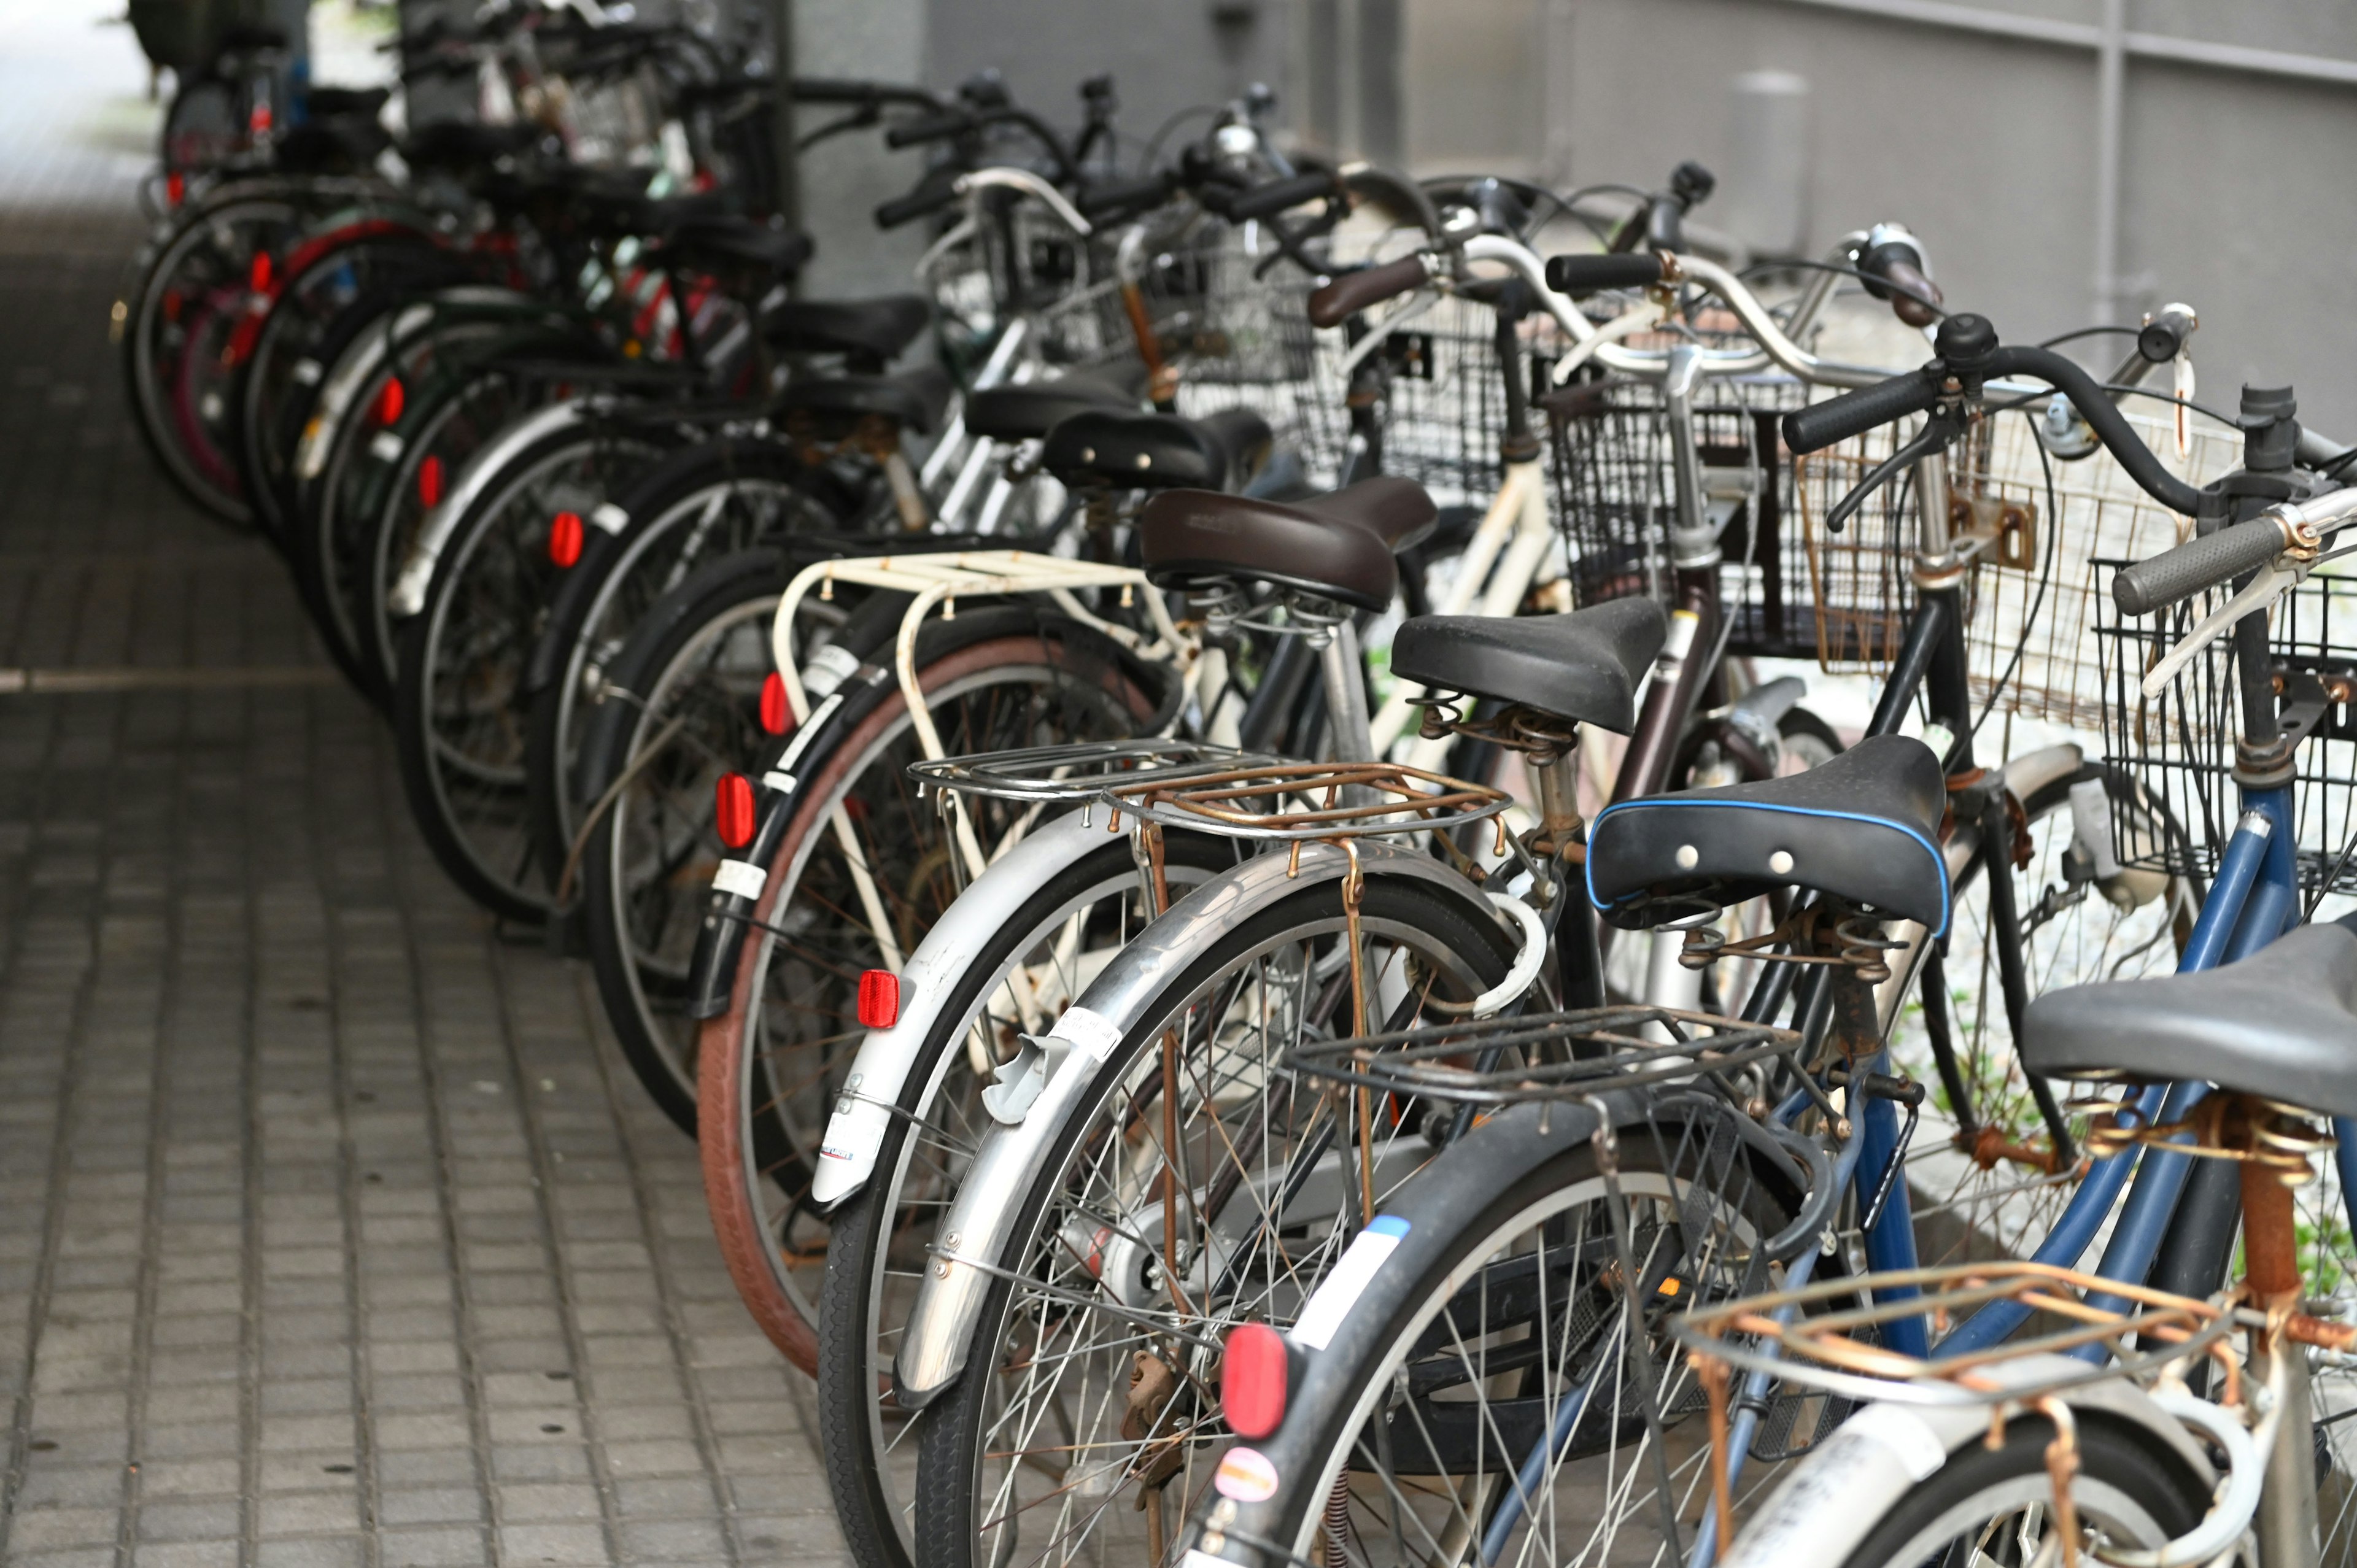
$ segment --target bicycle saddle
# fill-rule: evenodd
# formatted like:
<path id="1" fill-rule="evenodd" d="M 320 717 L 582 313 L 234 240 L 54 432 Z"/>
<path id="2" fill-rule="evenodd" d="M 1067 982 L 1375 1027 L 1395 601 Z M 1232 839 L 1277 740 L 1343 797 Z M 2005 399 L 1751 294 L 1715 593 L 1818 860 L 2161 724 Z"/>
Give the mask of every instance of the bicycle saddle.
<path id="1" fill-rule="evenodd" d="M 893 295 L 863 299 L 785 301 L 770 308 L 762 318 L 762 335 L 772 347 L 788 353 L 841 354 L 857 370 L 879 371 L 899 357 L 930 323 L 930 306 L 922 297 L 911 295 Z"/>
<path id="2" fill-rule="evenodd" d="M 1725 907 L 1787 886 L 1809 887 L 1888 917 L 1920 921 L 1936 936 L 1946 929 L 1950 911 L 1950 876 L 1935 838 L 1946 807 L 1945 779 L 1932 749 L 1912 737 L 1885 736 L 1867 738 L 1812 770 L 1768 780 L 1645 797 L 1609 806 L 1591 824 L 1587 860 L 1590 900 L 1615 925 L 1640 929 L 1708 907 Z"/>
<path id="3" fill-rule="evenodd" d="M 350 116 L 361 116 L 373 120 L 389 102 L 392 89 L 385 87 L 360 88 L 323 86 L 309 88 L 305 100 L 306 113 L 314 119 Z"/>
<path id="4" fill-rule="evenodd" d="M 2227 1089 L 2337 1115 L 2357 1115 L 2357 926 L 2346 916 L 2340 921 L 2299 927 L 2242 961 L 2196 973 L 2066 987 L 2037 997 L 2028 1010 L 2019 1052 L 2025 1068 L 2049 1077 L 2124 1076 L 2139 1079 L 2205 1080 Z"/>
<path id="5" fill-rule="evenodd" d="M 1403 624 L 1393 646 L 1394 672 L 1432 689 L 1518 703 L 1559 716 L 1627 735 L 1635 724 L 1634 694 L 1666 637 L 1666 617 L 1652 599 L 1640 596 L 1609 601 L 1568 614 L 1540 617 L 1420 617 Z"/>
<path id="6" fill-rule="evenodd" d="M 797 273 L 813 252 L 813 244 L 807 234 L 732 215 L 711 216 L 694 211 L 664 231 L 660 242 L 660 252 L 693 271 L 716 272 L 748 267 L 759 273 L 777 275 Z"/>
<path id="7" fill-rule="evenodd" d="M 1130 489 L 1186 488 L 1216 490 L 1250 476 L 1265 460 L 1274 437 L 1265 420 L 1247 410 L 1229 410 L 1197 420 L 1168 414 L 1092 408 L 1068 417 L 1049 429 L 1041 455 L 1040 465 L 1068 485 Z"/>
<path id="8" fill-rule="evenodd" d="M 973 435 L 1006 443 L 1041 438 L 1060 424 L 1077 414 L 1093 411 L 1135 412 L 1138 399 L 1117 387 L 1088 375 L 1069 374 L 1049 381 L 989 388 L 968 394 L 964 413 L 965 428 Z"/>
<path id="9" fill-rule="evenodd" d="M 537 145 L 544 134 L 535 124 L 491 125 L 445 119 L 415 127 L 396 144 L 402 159 L 414 168 L 457 170 L 479 166 L 524 151 Z"/>
<path id="10" fill-rule="evenodd" d="M 1156 497 L 1141 510 L 1136 530 L 1146 567 L 1157 582 L 1174 587 L 1206 579 L 1243 579 L 1322 595 L 1375 611 L 1390 607 L 1396 585 L 1395 552 L 1410 548 L 1428 534 L 1437 521 L 1437 510 L 1420 485 L 1402 478 L 1370 478 L 1339 491 L 1288 503 L 1190 489 Z"/>
<path id="11" fill-rule="evenodd" d="M 928 434 L 937 427 L 954 392 L 947 374 L 936 366 L 928 365 L 893 375 L 833 377 L 792 381 L 777 397 L 772 406 L 780 413 L 800 412 L 847 420 L 877 415 L 910 431 Z"/>

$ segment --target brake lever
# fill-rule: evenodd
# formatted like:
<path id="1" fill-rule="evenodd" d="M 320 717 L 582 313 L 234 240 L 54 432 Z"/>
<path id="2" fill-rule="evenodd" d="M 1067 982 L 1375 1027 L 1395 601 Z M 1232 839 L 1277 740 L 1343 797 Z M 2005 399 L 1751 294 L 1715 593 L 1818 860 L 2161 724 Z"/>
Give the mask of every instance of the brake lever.
<path id="1" fill-rule="evenodd" d="M 2244 618 L 2268 605 L 2279 594 L 2298 585 L 2309 574 L 2309 563 L 2295 561 L 2287 567 L 2282 556 L 2257 572 L 2244 588 L 2209 615 L 2150 669 L 2139 688 L 2147 699 L 2158 698 L 2185 664 Z"/>
<path id="2" fill-rule="evenodd" d="M 1847 521 L 1873 493 L 1905 467 L 1941 451 L 1963 431 L 1964 424 L 1960 413 L 1936 413 L 1931 416 L 1919 435 L 1880 464 L 1846 495 L 1828 513 L 1824 527 L 1829 534 L 1841 534 Z"/>

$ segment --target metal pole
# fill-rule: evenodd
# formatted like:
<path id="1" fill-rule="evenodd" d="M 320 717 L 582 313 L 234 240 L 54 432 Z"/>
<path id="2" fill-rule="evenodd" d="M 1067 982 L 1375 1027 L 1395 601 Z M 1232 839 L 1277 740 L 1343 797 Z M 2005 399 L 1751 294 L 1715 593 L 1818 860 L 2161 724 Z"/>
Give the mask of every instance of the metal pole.
<path id="1" fill-rule="evenodd" d="M 786 229 L 798 231 L 802 227 L 798 161 L 796 118 L 791 90 L 794 72 L 794 0 L 770 0 L 770 21 L 773 48 L 773 74 L 777 88 L 777 102 L 773 116 L 774 182 L 775 211 Z"/>
<path id="2" fill-rule="evenodd" d="M 2126 39 L 2126 0 L 2104 0 L 2098 48 L 2098 84 L 2093 257 L 2093 324 L 2110 325 L 2117 317 L 2120 272 L 2119 242 L 2124 134 Z"/>

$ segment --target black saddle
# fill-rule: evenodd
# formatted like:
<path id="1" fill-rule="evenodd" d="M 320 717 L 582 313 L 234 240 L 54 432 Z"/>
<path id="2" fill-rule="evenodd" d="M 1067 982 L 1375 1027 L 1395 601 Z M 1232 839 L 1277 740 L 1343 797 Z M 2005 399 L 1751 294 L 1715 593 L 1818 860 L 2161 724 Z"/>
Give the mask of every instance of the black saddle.
<path id="1" fill-rule="evenodd" d="M 1410 479 L 1386 477 L 1366 480 L 1339 491 L 1289 503 L 1189 489 L 1156 497 L 1140 513 L 1136 531 L 1146 568 L 1157 583 L 1177 588 L 1209 580 L 1244 580 L 1311 592 L 1366 608 L 1388 608 L 1397 584 L 1396 552 L 1411 548 L 1429 534 L 1437 521 L 1437 510 L 1422 488 Z"/>
<path id="2" fill-rule="evenodd" d="M 1872 736 L 1811 770 L 1763 781 L 1646 797 L 1609 806 L 1591 825 L 1587 861 L 1590 900 L 1613 924 L 1636 929 L 1792 886 L 1812 888 L 1888 917 L 1920 921 L 1936 936 L 1945 931 L 1950 911 L 1950 877 L 1935 838 L 1946 806 L 1945 779 L 1931 748 L 1910 736 Z"/>
<path id="3" fill-rule="evenodd" d="M 1247 410 L 1229 410 L 1197 421 L 1168 414 L 1093 408 L 1071 415 L 1049 429 L 1041 455 L 1040 465 L 1070 487 L 1122 489 L 1220 489 L 1246 478 L 1265 462 L 1274 437 L 1265 421 Z"/>
<path id="4" fill-rule="evenodd" d="M 790 381 L 772 405 L 780 413 L 802 413 L 818 416 L 824 423 L 850 424 L 867 416 L 882 416 L 908 431 L 929 433 L 937 428 L 953 393 L 953 386 L 945 372 L 936 366 L 928 365 L 889 376 L 849 376 Z"/>
<path id="5" fill-rule="evenodd" d="M 2341 921 L 2300 927 L 2241 961 L 2197 973 L 2068 987 L 2038 996 L 2028 1010 L 2019 1052 L 2024 1068 L 2049 1077 L 2125 1076 L 2139 1079 L 2198 1080 L 2338 1116 L 2357 1115 L 2357 929 L 2347 916 Z"/>
<path id="6" fill-rule="evenodd" d="M 853 369 L 877 373 L 897 359 L 930 324 L 930 307 L 923 298 L 910 294 L 847 300 L 796 300 L 780 303 L 767 312 L 761 327 L 765 339 L 784 353 L 843 354 Z"/>
<path id="7" fill-rule="evenodd" d="M 711 216 L 695 211 L 670 228 L 659 242 L 662 254 L 691 271 L 721 273 L 748 270 L 772 277 L 783 277 L 798 272 L 813 253 L 813 244 L 807 234 L 732 215 Z"/>
<path id="8" fill-rule="evenodd" d="M 1627 735 L 1635 724 L 1634 695 L 1666 637 L 1666 618 L 1654 601 L 1641 596 L 1609 601 L 1569 614 L 1531 618 L 1419 617 L 1402 625 L 1394 643 L 1391 666 L 1394 673 L 1437 691 L 1493 698 Z"/>
<path id="9" fill-rule="evenodd" d="M 414 127 L 397 144 L 400 156 L 412 168 L 453 171 L 472 169 L 535 147 L 546 133 L 534 124 L 492 125 L 443 119 Z"/>
<path id="10" fill-rule="evenodd" d="M 391 89 L 386 87 L 355 88 L 323 86 L 309 89 L 305 99 L 306 113 L 312 118 L 364 117 L 372 120 L 380 113 L 390 98 Z"/>
<path id="11" fill-rule="evenodd" d="M 965 429 L 975 436 L 1001 442 L 1017 442 L 1042 438 L 1059 424 L 1079 413 L 1099 411 L 1135 412 L 1138 400 L 1117 386 L 1087 375 L 1070 374 L 1049 381 L 989 388 L 968 394 L 964 413 Z"/>

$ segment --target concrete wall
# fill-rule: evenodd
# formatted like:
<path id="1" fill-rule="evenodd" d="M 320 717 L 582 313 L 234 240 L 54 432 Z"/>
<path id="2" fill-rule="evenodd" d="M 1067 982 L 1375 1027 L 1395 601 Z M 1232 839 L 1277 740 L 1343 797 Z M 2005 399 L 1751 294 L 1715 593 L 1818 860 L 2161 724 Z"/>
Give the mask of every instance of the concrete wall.
<path id="1" fill-rule="evenodd" d="M 1741 71 L 1793 71 L 1812 82 L 1808 231 L 1813 249 L 1862 222 L 1898 218 L 1927 237 L 1950 300 L 1988 314 L 2009 339 L 2042 337 L 2088 324 L 2094 299 L 2097 70 L 2093 53 L 1753 0 L 1547 0 L 1547 146 L 1561 178 L 1655 183 L 1678 157 L 1695 156 L 1723 171 L 1740 162 L 1729 140 L 1729 81 Z M 2174 298 L 2194 304 L 2203 322 L 2195 354 L 2204 401 L 2231 408 L 2240 381 L 2292 381 L 2314 426 L 2357 438 L 2357 359 L 2342 347 L 2357 313 L 2357 268 L 2348 266 L 2357 214 L 2328 194 L 2357 136 L 2357 90 L 2129 59 L 2126 72 L 2118 295 L 2124 317 Z M 2255 0 L 2227 7 L 2184 0 L 2131 0 L 2130 28 L 2357 59 L 2357 8 L 2326 0 Z M 1993 7 L 2085 24 L 2098 20 L 2096 0 L 1989 2 Z"/>
<path id="2" fill-rule="evenodd" d="M 879 202 L 907 191 L 923 170 L 921 152 L 887 150 L 878 132 L 863 129 L 823 142 L 800 161 L 802 212 L 817 248 L 801 285 L 807 297 L 863 296 L 908 291 L 912 285 L 912 269 L 925 244 L 921 224 L 888 233 L 877 230 L 868 216 Z M 916 81 L 923 70 L 926 0 L 794 0 L 795 71 L 800 76 Z M 839 116 L 841 110 L 801 109 L 797 117 L 803 134 Z"/>

